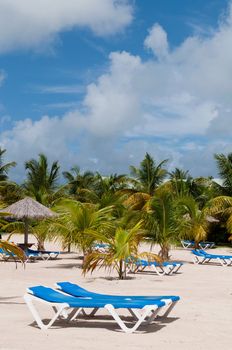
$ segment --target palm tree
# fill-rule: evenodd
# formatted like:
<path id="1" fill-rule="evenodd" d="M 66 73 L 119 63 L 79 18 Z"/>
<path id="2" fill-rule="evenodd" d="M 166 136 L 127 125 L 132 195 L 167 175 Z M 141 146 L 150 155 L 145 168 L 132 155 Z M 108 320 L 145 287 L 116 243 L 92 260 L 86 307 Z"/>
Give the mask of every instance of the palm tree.
<path id="1" fill-rule="evenodd" d="M 143 235 L 141 230 L 142 222 L 140 221 L 130 229 L 126 229 L 121 227 L 117 227 L 113 235 L 108 235 L 104 233 L 98 232 L 92 232 L 94 239 L 106 243 L 108 247 L 105 252 L 93 251 L 87 255 L 83 267 L 83 272 L 86 273 L 89 271 L 93 272 L 97 267 L 99 268 L 103 267 L 111 269 L 116 269 L 120 280 L 126 278 L 126 260 L 132 256 L 136 258 L 139 256 L 138 251 L 138 245 Z"/>
<path id="2" fill-rule="evenodd" d="M 180 196 L 187 195 L 189 192 L 191 185 L 192 178 L 189 174 L 189 172 L 178 168 L 175 168 L 175 170 L 169 173 L 170 177 L 171 185 L 172 185 L 172 189 L 176 196 Z"/>
<path id="3" fill-rule="evenodd" d="M 39 202 L 46 205 L 50 203 L 50 197 L 58 187 L 59 170 L 60 166 L 58 165 L 58 161 L 53 162 L 50 169 L 49 168 L 47 158 L 44 154 L 39 154 L 39 160 L 31 159 L 25 163 L 25 167 L 27 171 L 27 179 L 24 185 L 24 187 L 29 195 L 35 198 Z"/>
<path id="4" fill-rule="evenodd" d="M 95 177 L 94 173 L 90 171 L 86 171 L 83 173 L 80 172 L 80 168 L 77 166 L 73 166 L 75 167 L 72 167 L 70 172 L 66 171 L 62 173 L 64 177 L 68 182 L 69 194 L 78 198 L 79 199 L 81 199 L 82 195 L 82 190 L 84 189 L 91 190 L 95 181 Z"/>
<path id="5" fill-rule="evenodd" d="M 113 225 L 111 215 L 112 207 L 107 207 L 99 210 L 98 207 L 92 204 L 85 203 L 81 203 L 71 199 L 64 199 L 59 201 L 54 209 L 60 215 L 55 221 L 48 223 L 48 232 L 56 232 L 57 238 L 61 240 L 66 246 L 71 244 L 82 250 L 84 257 L 92 249 L 92 245 L 95 239 L 94 234 L 101 232 L 111 232 Z"/>
<path id="6" fill-rule="evenodd" d="M 210 200 L 219 194 L 218 187 L 215 182 L 214 182 L 212 177 L 199 177 L 192 179 L 189 183 L 189 195 L 193 197 L 198 203 L 200 209 L 204 208 Z"/>
<path id="7" fill-rule="evenodd" d="M 167 174 L 167 170 L 162 167 L 167 163 L 167 159 L 163 161 L 156 165 L 156 163 L 152 157 L 147 153 L 146 153 L 145 157 L 141 163 L 139 168 L 133 167 L 135 166 L 130 166 L 131 173 L 134 178 L 135 176 L 136 182 L 134 182 L 135 186 L 138 190 L 138 191 L 146 193 L 150 195 L 153 195 L 155 190 L 161 184 L 165 178 Z"/>
<path id="8" fill-rule="evenodd" d="M 14 244 L 4 240 L 0 239 L 0 249 L 1 249 L 8 254 L 10 254 L 15 260 L 16 258 L 18 259 L 23 263 L 25 262 L 26 258 L 24 251 L 20 248 Z"/>
<path id="9" fill-rule="evenodd" d="M 174 243 L 178 240 L 180 233 L 182 222 L 179 218 L 176 212 L 176 204 L 171 193 L 163 189 L 157 192 L 150 200 L 147 205 L 147 212 L 144 212 L 144 219 L 146 227 L 148 232 L 147 236 L 152 243 L 158 243 L 161 247 L 159 254 L 160 258 L 165 261 L 169 259 L 169 254 L 170 248 L 172 243 Z"/>
<path id="10" fill-rule="evenodd" d="M 179 217 L 182 221 L 183 225 L 180 231 L 182 238 L 186 237 L 195 241 L 196 247 L 198 247 L 200 241 L 205 240 L 207 236 L 209 225 L 209 219 L 208 215 L 209 215 L 208 207 L 206 206 L 200 209 L 199 203 L 191 196 L 186 196 L 179 199 L 177 203 L 179 212 Z"/>
<path id="11" fill-rule="evenodd" d="M 232 196 L 232 153 L 229 153 L 227 156 L 223 154 L 215 154 L 214 157 L 217 163 L 218 171 L 219 169 L 219 174 L 221 178 L 223 181 L 223 185 L 221 186 L 222 194 Z"/>
<path id="12" fill-rule="evenodd" d="M 4 205 L 9 205 L 23 198 L 23 194 L 24 195 L 22 187 L 15 183 L 16 182 L 6 181 L 0 181 L 0 200 L 4 202 L 6 204 Z"/>
<path id="13" fill-rule="evenodd" d="M 6 149 L 4 149 L 0 148 L 0 200 L 4 201 L 5 203 L 10 204 L 16 201 L 20 198 L 22 194 L 19 186 L 15 183 L 8 180 L 8 172 L 12 167 L 16 166 L 16 162 L 11 162 L 4 164 L 4 155 L 6 151 Z"/>
<path id="14" fill-rule="evenodd" d="M 220 219 L 220 220 L 226 228 L 230 236 L 229 235 L 229 240 L 232 240 L 232 197 L 230 196 L 219 196 L 209 201 L 207 211 L 209 215 L 211 215 L 215 216 Z"/>
<path id="15" fill-rule="evenodd" d="M 6 151 L 6 149 L 2 149 L 0 146 L 0 181 L 6 181 L 8 178 L 8 172 L 10 169 L 11 168 L 16 166 L 16 162 L 11 162 L 4 164 L 4 160 L 3 157 Z"/>
<path id="16" fill-rule="evenodd" d="M 109 192 L 113 193 L 117 192 L 126 188 L 128 181 L 128 179 L 126 175 L 122 174 L 112 174 L 109 176 L 102 176 L 99 172 L 98 174 L 97 172 L 95 180 L 96 179 L 94 186 L 94 190 L 99 197 L 103 196 L 105 193 L 109 193 Z"/>

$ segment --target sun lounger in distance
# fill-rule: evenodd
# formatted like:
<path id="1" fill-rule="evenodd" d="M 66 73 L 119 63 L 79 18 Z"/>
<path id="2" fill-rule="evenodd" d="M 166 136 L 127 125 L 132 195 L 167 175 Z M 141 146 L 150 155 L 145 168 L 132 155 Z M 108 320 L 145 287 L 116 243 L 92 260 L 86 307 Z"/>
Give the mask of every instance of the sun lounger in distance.
<path id="1" fill-rule="evenodd" d="M 214 247 L 216 243 L 207 241 L 201 241 L 203 242 L 199 242 L 199 245 L 201 249 L 209 249 Z M 182 243 L 183 248 L 187 249 L 188 248 L 194 248 L 195 246 L 195 242 L 190 240 L 181 240 L 181 245 Z"/>
<path id="2" fill-rule="evenodd" d="M 31 254 L 29 253 L 34 254 L 34 253 L 39 255 L 43 260 L 55 259 L 59 256 L 60 252 L 58 251 L 54 251 L 40 250 L 28 249 L 26 250 L 29 254 Z"/>
<path id="3" fill-rule="evenodd" d="M 148 261 L 143 259 L 139 259 L 131 258 L 133 259 L 128 259 L 128 263 L 131 268 L 131 272 L 135 273 L 140 270 L 144 271 L 147 267 L 152 269 L 154 272 L 160 276 L 165 275 L 170 275 L 174 273 L 177 273 L 183 264 L 182 262 L 174 262 L 168 261 L 160 263 L 159 263 L 155 261 Z"/>
<path id="4" fill-rule="evenodd" d="M 201 264 L 210 263 L 208 262 L 214 261 L 219 262 L 222 266 L 226 265 L 227 266 L 231 266 L 232 264 L 232 255 L 226 255 L 214 254 L 210 254 L 206 252 L 203 250 L 192 250 L 192 254 L 194 255 L 194 263 Z"/>

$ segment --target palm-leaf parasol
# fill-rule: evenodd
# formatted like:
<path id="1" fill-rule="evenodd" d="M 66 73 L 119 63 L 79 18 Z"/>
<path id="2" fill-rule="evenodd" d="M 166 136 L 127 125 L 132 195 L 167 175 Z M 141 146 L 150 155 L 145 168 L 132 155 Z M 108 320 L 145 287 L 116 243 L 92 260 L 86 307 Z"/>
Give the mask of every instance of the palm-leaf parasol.
<path id="1" fill-rule="evenodd" d="M 6 214 L 6 216 L 12 216 L 16 218 L 24 221 L 25 227 L 24 241 L 24 245 L 27 246 L 28 242 L 28 230 L 29 222 L 28 222 L 30 219 L 35 220 L 42 220 L 42 219 L 55 217 L 57 214 L 52 211 L 51 210 L 35 200 L 29 197 L 27 197 L 1 210 L 0 211 L 1 212 L 7 213 Z"/>

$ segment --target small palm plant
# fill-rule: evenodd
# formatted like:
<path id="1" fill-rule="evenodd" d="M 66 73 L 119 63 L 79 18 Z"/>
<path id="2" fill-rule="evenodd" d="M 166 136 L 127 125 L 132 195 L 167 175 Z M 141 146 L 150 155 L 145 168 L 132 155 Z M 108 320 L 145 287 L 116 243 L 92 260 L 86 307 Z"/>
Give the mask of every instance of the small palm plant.
<path id="1" fill-rule="evenodd" d="M 93 272 L 97 267 L 99 268 L 103 267 L 116 270 L 118 274 L 119 279 L 124 279 L 126 276 L 126 263 L 129 258 L 133 256 L 135 258 L 139 257 L 138 250 L 138 246 L 143 236 L 142 225 L 142 221 L 140 221 L 131 228 L 127 229 L 121 227 L 117 227 L 113 235 L 109 235 L 102 233 L 93 233 L 93 237 L 97 240 L 106 243 L 108 247 L 105 252 L 93 251 L 86 257 L 85 262 L 83 268 L 83 272 L 86 273 L 90 271 Z"/>
<path id="2" fill-rule="evenodd" d="M 176 211 L 176 204 L 171 193 L 162 190 L 156 192 L 156 193 L 147 204 L 147 212 L 144 212 L 144 216 L 148 232 L 147 236 L 152 243 L 156 243 L 160 245 L 160 250 L 159 255 L 163 261 L 170 259 L 169 254 L 171 244 L 176 242 L 179 236 L 180 230 L 181 222 L 178 218 Z"/>
<path id="3" fill-rule="evenodd" d="M 205 240 L 207 236 L 208 226 L 209 226 L 208 217 L 209 212 L 207 207 L 200 209 L 199 204 L 194 198 L 190 196 L 186 196 L 178 200 L 177 205 L 178 205 L 179 215 L 182 219 L 183 223 L 182 235 L 187 238 L 194 239 L 197 248 L 200 241 Z"/>
<path id="4" fill-rule="evenodd" d="M 24 263 L 26 258 L 23 250 L 14 244 L 4 240 L 0 240 L 0 248 L 3 252 L 4 254 L 5 252 L 8 253 L 10 255 L 16 260 L 16 258 L 20 260 L 23 264 Z"/>
<path id="5" fill-rule="evenodd" d="M 15 259 L 19 259 L 23 264 L 26 258 L 24 253 L 23 250 L 13 243 L 9 242 L 8 240 L 4 240 L 0 239 L 0 252 L 9 254 Z M 0 214 L 0 228 L 5 232 L 6 232 L 5 228 L 10 224 L 5 220 L 6 213 L 2 212 Z"/>
<path id="6" fill-rule="evenodd" d="M 111 218 L 112 207 L 107 207 L 100 209 L 96 206 L 92 204 L 84 203 L 69 199 L 65 199 L 59 201 L 54 209 L 59 214 L 58 218 L 53 221 L 48 223 L 48 231 L 51 233 L 56 232 L 58 239 L 60 239 L 65 246 L 73 245 L 82 250 L 85 259 L 86 254 L 90 251 L 95 240 L 95 235 L 100 232 L 110 231 L 112 228 L 112 216 Z"/>

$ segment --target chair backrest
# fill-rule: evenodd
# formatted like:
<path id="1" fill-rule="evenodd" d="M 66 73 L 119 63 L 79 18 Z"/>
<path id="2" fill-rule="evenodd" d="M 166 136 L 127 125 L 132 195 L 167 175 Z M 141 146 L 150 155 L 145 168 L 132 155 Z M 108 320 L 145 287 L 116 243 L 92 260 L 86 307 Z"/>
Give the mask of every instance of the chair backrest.
<path id="1" fill-rule="evenodd" d="M 200 254 L 207 255 L 206 251 L 202 249 L 199 249 L 197 250 Z"/>
<path id="2" fill-rule="evenodd" d="M 193 250 L 191 251 L 194 255 L 202 257 L 203 255 L 204 257 L 204 254 L 198 250 Z"/>

